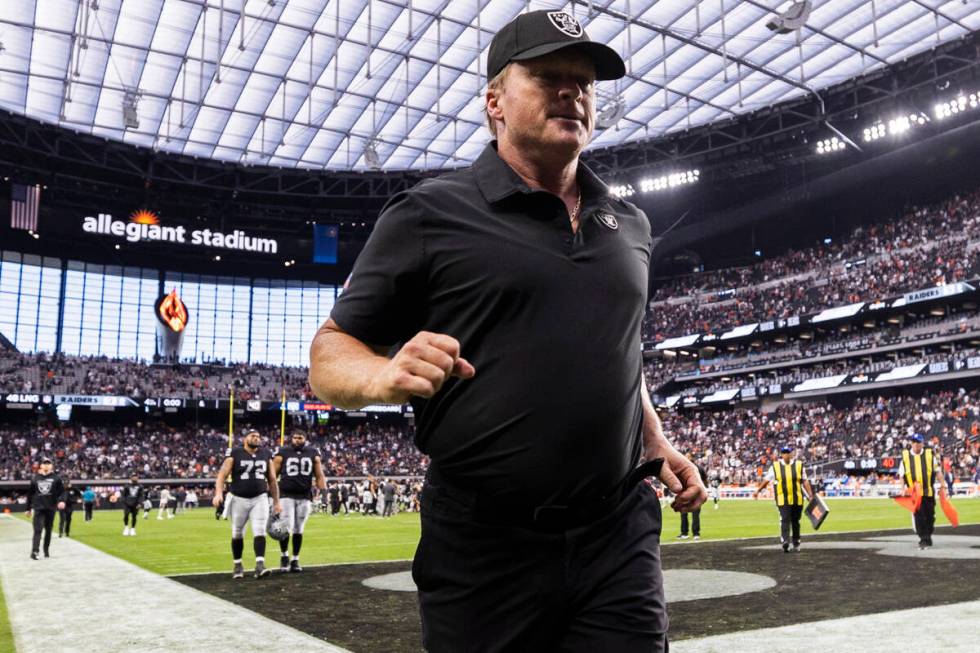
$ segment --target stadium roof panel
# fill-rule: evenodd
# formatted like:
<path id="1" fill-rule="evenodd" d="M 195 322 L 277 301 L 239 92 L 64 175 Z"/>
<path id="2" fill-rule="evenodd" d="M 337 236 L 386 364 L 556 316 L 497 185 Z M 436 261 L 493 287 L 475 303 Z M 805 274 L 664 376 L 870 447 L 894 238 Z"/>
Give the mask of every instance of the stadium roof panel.
<path id="1" fill-rule="evenodd" d="M 594 149 L 655 137 L 755 110 L 819 90 L 980 29 L 980 4 L 938 0 L 815 0 L 805 27 L 798 33 L 774 34 L 764 24 L 790 2 L 771 0 L 672 2 L 628 0 L 563 3 L 508 0 L 245 0 L 25 0 L 0 4 L 0 108 L 78 131 L 165 151 L 248 164 L 333 170 L 451 168 L 473 160 L 489 137 L 481 115 L 487 51 L 494 32 L 522 11 L 543 7 L 574 12 L 594 39 L 606 42 L 625 57 L 629 74 L 622 80 L 598 83 L 599 107 L 624 99 L 626 112 L 613 127 L 597 134 Z"/>

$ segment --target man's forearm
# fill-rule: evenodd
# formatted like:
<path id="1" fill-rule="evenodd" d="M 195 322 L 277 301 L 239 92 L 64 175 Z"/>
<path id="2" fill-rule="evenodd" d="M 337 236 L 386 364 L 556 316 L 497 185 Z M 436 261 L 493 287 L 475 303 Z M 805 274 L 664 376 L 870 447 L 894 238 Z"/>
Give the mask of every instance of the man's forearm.
<path id="1" fill-rule="evenodd" d="M 643 425 L 644 449 L 648 451 L 655 448 L 660 449 L 667 448 L 669 451 L 676 452 L 676 450 L 666 438 L 663 432 L 662 423 L 653 405 L 644 382 L 641 394 L 643 409 Z"/>
<path id="2" fill-rule="evenodd" d="M 377 401 L 370 391 L 371 382 L 388 360 L 374 351 L 371 347 L 349 335 L 325 326 L 319 330 L 311 346 L 309 381 L 314 393 L 323 400 L 341 408 L 359 408 Z"/>

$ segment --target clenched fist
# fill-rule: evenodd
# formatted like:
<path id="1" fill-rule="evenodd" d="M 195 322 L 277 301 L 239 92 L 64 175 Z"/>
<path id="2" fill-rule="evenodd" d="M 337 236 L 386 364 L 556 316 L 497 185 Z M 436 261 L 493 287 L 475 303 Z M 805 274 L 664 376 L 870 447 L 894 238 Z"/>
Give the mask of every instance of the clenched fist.
<path id="1" fill-rule="evenodd" d="M 393 358 L 389 360 L 371 382 L 370 396 L 377 397 L 380 402 L 395 404 L 405 403 L 411 396 L 431 397 L 439 391 L 446 380 L 453 376 L 464 379 L 472 378 L 475 374 L 475 368 L 460 355 L 460 344 L 456 339 L 446 335 L 422 331 L 417 334 L 403 346 Z"/>

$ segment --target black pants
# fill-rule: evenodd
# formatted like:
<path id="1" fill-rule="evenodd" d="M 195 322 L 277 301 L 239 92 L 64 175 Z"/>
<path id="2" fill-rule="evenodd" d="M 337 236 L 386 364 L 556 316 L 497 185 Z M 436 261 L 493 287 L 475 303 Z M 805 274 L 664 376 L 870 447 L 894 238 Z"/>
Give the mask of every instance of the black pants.
<path id="1" fill-rule="evenodd" d="M 691 529 L 695 537 L 700 537 L 700 508 L 691 512 Z M 688 513 L 681 513 L 681 535 L 687 535 L 689 530 L 688 521 Z"/>
<path id="2" fill-rule="evenodd" d="M 791 542 L 794 547 L 799 546 L 800 542 L 800 522 L 803 510 L 803 505 L 793 505 L 789 506 L 779 506 L 781 534 L 781 543 L 786 544 Z M 789 539 L 792 533 L 792 540 Z"/>
<path id="3" fill-rule="evenodd" d="M 70 531 L 73 509 L 67 507 L 63 510 L 59 510 L 59 536 L 65 535 L 70 537 Z"/>
<path id="4" fill-rule="evenodd" d="M 46 555 L 49 551 L 55 514 L 55 510 L 49 510 L 39 509 L 33 511 L 33 527 L 34 529 L 32 547 L 32 553 L 39 553 L 41 540 L 43 530 L 44 536 L 43 549 Z"/>
<path id="5" fill-rule="evenodd" d="M 84 505 L 85 517 L 85 521 L 91 521 L 93 515 L 94 503 L 90 502 L 86 502 L 82 505 Z"/>
<path id="6" fill-rule="evenodd" d="M 935 497 L 922 497 L 919 510 L 914 513 L 914 521 L 915 529 L 921 544 L 932 545 L 932 537 L 934 529 L 935 519 L 935 510 L 936 502 Z"/>
<path id="7" fill-rule="evenodd" d="M 124 526 L 130 526 L 135 529 L 139 509 L 139 505 L 130 506 L 126 505 L 124 508 Z M 132 522 L 130 525 L 130 517 Z"/>
<path id="8" fill-rule="evenodd" d="M 424 646 L 429 653 L 511 651 L 601 651 L 658 653 L 667 651 L 667 617 L 660 560 L 661 509 L 656 493 L 644 482 L 634 487 L 613 512 L 584 527 L 560 532 L 540 532 L 519 527 L 490 524 L 479 518 L 470 496 L 427 482 L 422 497 L 421 521 L 422 531 L 412 570 L 419 592 Z"/>

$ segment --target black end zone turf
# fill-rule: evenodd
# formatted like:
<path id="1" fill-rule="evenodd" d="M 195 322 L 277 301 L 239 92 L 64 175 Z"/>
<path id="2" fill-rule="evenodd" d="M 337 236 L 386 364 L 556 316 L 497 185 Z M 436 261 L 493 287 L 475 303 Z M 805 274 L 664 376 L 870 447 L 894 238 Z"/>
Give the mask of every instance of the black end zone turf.
<path id="1" fill-rule="evenodd" d="M 855 541 L 904 533 L 892 532 L 845 534 L 805 538 L 799 554 L 783 554 L 775 539 L 692 543 L 662 547 L 665 569 L 707 569 L 756 573 L 774 578 L 778 585 L 768 590 L 729 597 L 677 602 L 670 605 L 671 639 L 677 640 L 751 629 L 980 599 L 980 587 L 971 576 L 980 564 L 979 560 L 960 560 L 915 558 L 915 543 L 907 543 L 912 557 L 882 555 L 870 550 L 821 550 L 807 547 L 811 542 Z M 358 653 L 393 653 L 422 651 L 416 594 L 367 588 L 360 582 L 369 577 L 411 569 L 408 562 L 307 567 L 304 574 L 274 574 L 264 582 L 234 582 L 226 573 L 177 577 L 178 581 L 239 604 L 273 619 Z M 955 528 L 937 528 L 936 535 L 980 535 L 980 524 Z M 770 545 L 770 550 L 747 550 L 743 547 Z"/>

